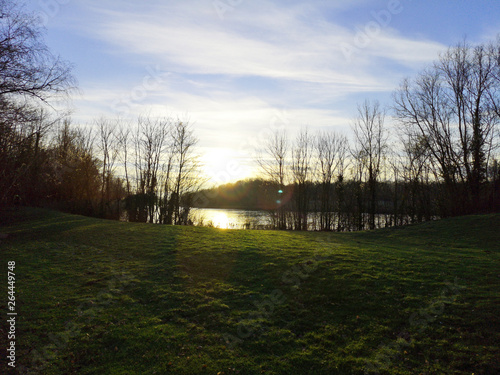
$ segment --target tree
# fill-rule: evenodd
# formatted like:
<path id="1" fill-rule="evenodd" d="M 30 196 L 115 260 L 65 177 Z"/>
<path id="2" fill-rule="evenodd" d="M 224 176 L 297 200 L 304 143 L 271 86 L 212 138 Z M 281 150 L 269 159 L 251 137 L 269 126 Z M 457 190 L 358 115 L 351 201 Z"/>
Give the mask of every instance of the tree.
<path id="1" fill-rule="evenodd" d="M 52 154 L 50 159 L 52 168 L 49 174 L 52 179 L 52 189 L 51 200 L 56 203 L 58 207 L 71 212 L 88 215 L 95 215 L 100 201 L 100 187 L 101 183 L 99 169 L 100 162 L 94 155 L 94 136 L 91 129 L 87 131 L 72 128 L 70 120 L 66 118 L 58 130 L 51 149 Z"/>
<path id="2" fill-rule="evenodd" d="M 316 156 L 319 166 L 318 171 L 321 188 L 320 203 L 320 230 L 330 230 L 334 229 L 333 219 L 336 211 L 337 217 L 338 229 L 340 226 L 341 219 L 340 217 L 341 205 L 343 200 L 342 193 L 342 187 L 345 164 L 345 159 L 347 147 L 347 141 L 346 137 L 332 132 L 322 132 L 316 138 Z M 334 200 L 334 192 L 332 188 L 336 182 L 336 187 L 335 191 L 337 198 L 336 203 Z"/>
<path id="3" fill-rule="evenodd" d="M 400 168 L 398 172 L 394 166 L 394 173 L 401 172 L 401 178 L 403 185 L 403 193 L 400 202 L 395 199 L 394 206 L 397 211 L 398 204 L 401 204 L 401 208 L 412 223 L 419 222 L 431 219 L 432 205 L 428 193 L 431 183 L 429 176 L 430 172 L 429 163 L 430 153 L 426 146 L 426 141 L 418 134 L 414 135 L 416 139 L 404 131 L 400 133 L 400 141 L 403 153 L 400 162 Z M 397 215 L 395 212 L 395 221 L 397 222 Z M 400 181 L 395 180 L 395 185 Z M 397 185 L 395 191 L 397 194 Z"/>
<path id="4" fill-rule="evenodd" d="M 445 93 L 448 97 L 449 102 L 452 107 L 453 122 L 458 125 L 458 134 L 461 148 L 455 154 L 463 159 L 458 161 L 460 179 L 467 185 L 466 196 L 466 212 L 471 212 L 472 206 L 481 201 L 481 187 L 486 178 L 486 171 L 487 143 L 493 132 L 494 127 L 498 124 L 499 118 L 491 109 L 495 107 L 495 95 L 491 93 L 494 86 L 494 75 L 497 62 L 491 46 L 480 45 L 472 47 L 464 42 L 448 50 L 440 59 L 436 67 L 441 74 L 447 86 Z"/>
<path id="5" fill-rule="evenodd" d="M 128 146 L 129 148 L 130 136 L 131 132 L 129 127 L 122 125 L 118 131 L 118 141 L 119 147 L 121 152 L 118 153 L 118 156 L 123 166 L 125 177 L 125 181 L 126 195 L 129 196 L 131 195 L 131 185 L 128 170 L 128 165 L 129 161 L 128 157 L 129 153 Z"/>
<path id="6" fill-rule="evenodd" d="M 157 203 L 159 183 L 159 174 L 162 162 L 162 158 L 166 144 L 167 138 L 171 130 L 171 122 L 169 118 L 159 119 L 144 116 L 138 118 L 137 129 L 134 140 L 135 154 L 136 190 L 135 196 L 129 196 L 127 202 L 130 220 L 142 222 L 155 222 L 155 218 L 158 207 Z"/>
<path id="7" fill-rule="evenodd" d="M 198 141 L 188 122 L 174 121 L 170 118 L 154 118 L 146 116 L 139 118 L 133 141 L 134 145 L 134 164 L 136 177 L 135 194 L 128 194 L 126 201 L 126 206 L 130 221 L 137 221 L 167 224 L 188 224 L 192 197 L 203 181 L 199 172 L 200 163 L 195 147 Z M 125 147 L 122 158 L 127 159 L 127 152 L 126 148 L 128 134 L 121 135 L 122 147 Z M 126 176 L 128 176 L 127 168 L 125 169 Z"/>
<path id="8" fill-rule="evenodd" d="M 498 114 L 499 89 L 496 79 L 498 68 L 498 49 L 490 45 L 481 45 L 473 47 L 464 42 L 451 48 L 431 67 L 419 74 L 415 80 L 404 80 L 396 94 L 394 107 L 396 116 L 403 125 L 406 133 L 413 139 L 419 139 L 425 142 L 425 147 L 429 150 L 436 177 L 443 180 L 446 188 L 442 201 L 442 216 L 470 213 L 478 209 L 481 204 L 489 157 L 499 140 L 495 136 L 500 118 Z"/>
<path id="9" fill-rule="evenodd" d="M 110 214 L 119 217 L 119 204 L 115 206 L 117 212 L 113 214 L 111 204 L 114 199 L 112 198 L 121 198 L 112 196 L 113 187 L 115 181 L 114 174 L 115 165 L 120 149 L 119 144 L 120 140 L 118 134 L 119 121 L 112 121 L 102 118 L 96 122 L 98 129 L 98 141 L 99 154 L 101 158 L 101 190 L 100 215 L 104 217 Z"/>
<path id="10" fill-rule="evenodd" d="M 263 172 L 273 184 L 278 193 L 276 202 L 277 204 L 275 226 L 278 229 L 287 229 L 287 223 L 285 206 L 286 202 L 284 198 L 288 195 L 286 191 L 287 175 L 288 140 L 285 131 L 275 131 L 270 139 L 265 144 L 263 150 L 259 150 L 259 155 L 257 162 Z"/>
<path id="11" fill-rule="evenodd" d="M 294 147 L 292 150 L 292 172 L 294 187 L 294 200 L 295 204 L 294 209 L 294 226 L 296 230 L 307 230 L 308 224 L 308 215 L 310 202 L 309 191 L 309 186 L 311 183 L 311 178 L 313 174 L 311 161 L 312 157 L 313 139 L 308 132 L 307 129 L 302 129 L 297 136 Z"/>
<path id="12" fill-rule="evenodd" d="M 65 94 L 73 87 L 74 79 L 71 75 L 71 66 L 51 53 L 42 39 L 42 30 L 35 16 L 25 12 L 16 0 L 0 0 L 0 98 L 7 101 L 27 98 L 36 99 L 46 102 L 52 95 Z"/>
<path id="13" fill-rule="evenodd" d="M 198 141 L 194 135 L 193 131 L 188 122 L 177 121 L 172 130 L 173 141 L 173 145 L 175 156 L 175 162 L 174 166 L 176 173 L 175 182 L 175 186 L 173 194 L 174 223 L 187 225 L 190 208 L 192 202 L 182 200 L 192 196 L 192 194 L 187 194 L 197 189 L 202 182 L 199 176 L 199 158 L 195 151 L 195 147 Z"/>
<path id="14" fill-rule="evenodd" d="M 42 148 L 45 139 L 50 130 L 59 119 L 54 119 L 44 109 L 24 108 L 21 110 L 3 114 L 3 121 L 0 120 L 0 202 L 8 202 L 13 195 L 21 197 L 23 202 L 30 204 L 36 204 L 43 196 L 43 190 L 40 186 L 45 155 Z"/>
<path id="15" fill-rule="evenodd" d="M 71 73 L 71 67 L 49 51 L 42 38 L 42 30 L 34 16 L 25 12 L 18 2 L 10 0 L 0 0 L 0 169 L 0 189 L 3 193 L 0 197 L 0 204 L 11 201 L 13 194 L 26 194 L 22 199 L 34 204 L 41 196 L 38 192 L 28 189 L 23 192 L 19 191 L 19 186 L 28 186 L 39 178 L 40 164 L 40 144 L 48 126 L 54 123 L 41 108 L 46 107 L 52 97 L 68 93 L 75 83 Z"/>
<path id="16" fill-rule="evenodd" d="M 382 159 L 386 150 L 387 142 L 387 138 L 384 126 L 385 113 L 380 107 L 380 105 L 376 100 L 373 104 L 368 101 L 366 101 L 358 106 L 358 116 L 355 120 L 353 126 L 353 130 L 355 137 L 354 155 L 358 158 L 360 177 L 364 171 L 367 175 L 366 180 L 368 188 L 369 198 L 369 229 L 375 229 L 375 217 L 377 209 L 377 183 L 381 168 Z"/>

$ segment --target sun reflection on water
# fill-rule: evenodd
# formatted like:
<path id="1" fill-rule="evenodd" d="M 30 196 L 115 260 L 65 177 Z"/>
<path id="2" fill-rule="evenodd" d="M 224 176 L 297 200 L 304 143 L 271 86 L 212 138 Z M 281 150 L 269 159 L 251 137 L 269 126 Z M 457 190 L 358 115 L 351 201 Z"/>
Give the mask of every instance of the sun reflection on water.
<path id="1" fill-rule="evenodd" d="M 230 225 L 229 219 L 227 215 L 226 214 L 222 212 L 218 212 L 212 219 L 213 226 L 217 228 L 224 229 L 229 229 Z"/>

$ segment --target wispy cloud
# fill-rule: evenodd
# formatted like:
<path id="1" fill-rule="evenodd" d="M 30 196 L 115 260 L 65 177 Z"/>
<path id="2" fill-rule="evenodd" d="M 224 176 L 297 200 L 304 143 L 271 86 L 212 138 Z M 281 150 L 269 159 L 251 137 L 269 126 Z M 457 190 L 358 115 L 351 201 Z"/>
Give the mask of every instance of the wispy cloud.
<path id="1" fill-rule="evenodd" d="M 289 7 L 268 4 L 264 7 L 243 5 L 237 9 L 230 19 L 223 22 L 212 16 L 205 5 L 197 8 L 183 2 L 169 5 L 152 5 L 147 12 L 137 13 L 133 10 L 93 8 L 106 16 L 101 18 L 104 22 L 97 26 L 93 25 L 92 32 L 116 46 L 121 46 L 124 53 L 138 55 L 159 61 L 172 70 L 183 73 L 240 76 L 254 76 L 303 82 L 351 86 L 361 91 L 376 91 L 387 84 L 365 69 L 372 57 L 383 57 L 402 64 L 420 63 L 434 57 L 440 46 L 435 42 L 406 40 L 392 32 L 382 31 L 379 36 L 352 61 L 347 61 L 340 45 L 352 41 L 356 33 L 323 18 L 315 7 Z"/>

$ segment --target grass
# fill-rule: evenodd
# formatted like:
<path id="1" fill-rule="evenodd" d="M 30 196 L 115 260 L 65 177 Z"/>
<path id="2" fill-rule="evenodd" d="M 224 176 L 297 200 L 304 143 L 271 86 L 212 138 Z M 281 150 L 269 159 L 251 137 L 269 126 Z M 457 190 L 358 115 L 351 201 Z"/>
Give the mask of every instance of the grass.
<path id="1" fill-rule="evenodd" d="M 18 370 L 22 373 L 59 374 L 467 374 L 500 374 L 500 215 L 468 216 L 411 226 L 358 233 L 313 233 L 221 230 L 212 228 L 180 227 L 113 222 L 35 209 L 4 212 L 0 232 L 10 236 L 0 243 L 1 272 L 7 276 L 7 261 L 15 260 L 17 317 L 16 348 Z M 7 290 L 6 277 L 2 277 L 0 310 L 6 312 Z M 6 319 L 2 318 L 1 348 L 7 347 Z M 6 357 L 2 354 L 0 366 L 6 369 Z"/>

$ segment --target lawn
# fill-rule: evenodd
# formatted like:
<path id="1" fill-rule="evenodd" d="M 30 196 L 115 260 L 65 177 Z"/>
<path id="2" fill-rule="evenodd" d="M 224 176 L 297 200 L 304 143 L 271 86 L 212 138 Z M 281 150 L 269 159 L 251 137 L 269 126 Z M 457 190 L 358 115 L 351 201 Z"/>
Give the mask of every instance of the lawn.
<path id="1" fill-rule="evenodd" d="M 0 373 L 54 374 L 392 374 L 500 374 L 500 215 L 467 216 L 406 227 L 354 233 L 333 233 L 223 230 L 211 228 L 168 226 L 107 221 L 38 209 L 21 209 L 2 213 L 0 232 L 9 236 L 0 240 L 0 271 L 3 275 L 0 288 L 2 319 L 0 347 L 7 348 L 11 341 L 7 339 L 8 261 L 15 261 L 16 370 L 9 369 L 4 349 L 0 360 Z"/>

